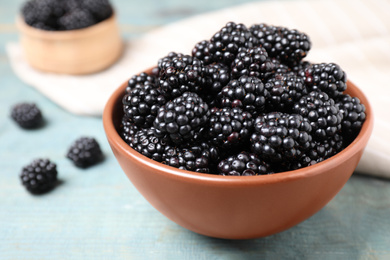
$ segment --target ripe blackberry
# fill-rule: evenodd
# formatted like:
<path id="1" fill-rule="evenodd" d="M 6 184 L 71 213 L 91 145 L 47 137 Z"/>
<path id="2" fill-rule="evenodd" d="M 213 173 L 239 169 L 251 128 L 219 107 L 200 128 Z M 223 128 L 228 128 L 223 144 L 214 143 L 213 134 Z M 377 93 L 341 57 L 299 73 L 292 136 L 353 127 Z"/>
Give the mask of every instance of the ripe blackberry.
<path id="1" fill-rule="evenodd" d="M 76 166 L 82 168 L 86 168 L 95 164 L 99 162 L 103 159 L 103 155 L 99 145 L 97 141 L 93 138 L 89 137 L 81 137 L 74 142 L 70 147 L 68 151 L 67 156 Z"/>
<path id="2" fill-rule="evenodd" d="M 205 65 L 206 65 L 210 64 L 214 62 L 214 58 L 210 51 L 209 47 L 211 43 L 207 40 L 204 40 L 196 44 L 192 50 L 192 56 L 198 59 L 203 61 Z"/>
<path id="3" fill-rule="evenodd" d="M 20 103 L 13 106 L 11 112 L 11 116 L 14 121 L 21 127 L 27 129 L 31 129 L 39 127 L 43 124 L 43 119 L 42 114 L 39 108 L 33 103 Z"/>
<path id="4" fill-rule="evenodd" d="M 133 123 L 127 116 L 123 116 L 122 119 L 120 127 L 120 135 L 124 141 L 128 144 L 129 144 L 131 139 L 139 130 L 140 132 L 140 128 Z"/>
<path id="5" fill-rule="evenodd" d="M 255 154 L 246 152 L 242 152 L 237 155 L 228 157 L 228 158 L 221 161 L 218 166 L 219 175 L 230 176 L 245 176 L 264 175 L 273 173 L 269 164 L 259 159 Z"/>
<path id="6" fill-rule="evenodd" d="M 160 108 L 154 121 L 155 133 L 158 138 L 168 134 L 174 143 L 179 144 L 187 140 L 195 139 L 201 129 L 207 125 L 210 113 L 207 103 L 202 100 L 196 93 L 190 92 L 185 92 L 183 95 L 168 102 Z"/>
<path id="7" fill-rule="evenodd" d="M 26 189 L 32 193 L 37 194 L 43 193 L 48 191 L 54 187 L 57 181 L 57 173 L 56 164 L 52 163 L 49 159 L 36 159 L 22 169 L 20 176 L 23 185 Z"/>
<path id="8" fill-rule="evenodd" d="M 252 130 L 253 124 L 253 119 L 250 113 L 239 108 L 229 108 L 215 108 L 211 109 L 211 113 L 210 117 L 209 126 L 206 132 L 209 138 L 213 143 L 222 148 L 231 148 L 235 146 L 241 145 L 246 142 L 249 138 Z"/>
<path id="9" fill-rule="evenodd" d="M 111 16 L 113 12 L 113 10 L 109 1 L 107 0 L 83 0 L 82 2 L 81 0 L 81 5 L 82 9 L 88 10 L 93 16 L 97 23 L 98 22 L 103 21 Z"/>
<path id="10" fill-rule="evenodd" d="M 352 97 L 348 94 L 344 94 L 339 96 L 336 100 L 336 105 L 340 110 L 343 115 L 342 130 L 343 136 L 348 137 L 348 140 L 351 141 L 357 136 L 364 122 L 366 117 L 364 104 L 361 104 L 359 99 L 356 97 Z"/>
<path id="11" fill-rule="evenodd" d="M 321 140 L 326 139 L 333 136 L 341 130 L 341 126 L 343 115 L 339 108 L 335 103 L 336 102 L 325 93 L 320 91 L 312 91 L 308 94 L 303 96 L 293 107 L 293 112 L 299 114 L 308 119 L 312 127 L 312 134 L 314 138 Z"/>
<path id="12" fill-rule="evenodd" d="M 85 28 L 90 26 L 96 24 L 96 20 L 94 18 L 88 11 L 81 9 L 77 9 L 67 13 L 66 14 L 58 19 L 58 23 L 59 29 L 64 30 L 71 30 Z"/>
<path id="13" fill-rule="evenodd" d="M 343 149 L 344 145 L 344 140 L 342 136 L 337 134 L 332 137 L 328 139 L 319 141 L 315 140 L 311 143 L 310 147 L 302 156 L 298 161 L 293 162 L 290 166 L 291 170 L 299 169 L 305 167 L 321 162 L 331 157 L 339 152 Z"/>
<path id="14" fill-rule="evenodd" d="M 123 97 L 122 101 L 123 105 L 123 111 L 130 121 L 135 123 L 139 127 L 147 128 L 153 125 L 154 120 L 160 107 L 166 103 L 166 101 L 159 88 L 154 84 L 152 82 L 146 81 L 142 87 L 138 86 L 129 90 L 127 94 Z"/>
<path id="15" fill-rule="evenodd" d="M 243 76 L 238 79 L 231 80 L 222 90 L 218 95 L 222 107 L 239 107 L 248 112 L 255 114 L 264 110 L 267 97 L 268 99 L 269 94 L 261 80 L 255 77 Z"/>
<path id="16" fill-rule="evenodd" d="M 242 51 L 239 51 L 232 63 L 232 69 L 231 73 L 233 78 L 239 78 L 244 75 L 247 76 L 251 76 L 263 79 L 267 78 L 274 69 L 274 63 L 268 58 L 268 54 L 264 48 L 260 46 L 249 48 L 243 48 Z"/>
<path id="17" fill-rule="evenodd" d="M 132 76 L 129 80 L 128 82 L 128 86 L 126 88 L 126 93 L 130 93 L 132 89 L 139 87 L 143 88 L 145 84 L 157 84 L 157 80 L 155 76 L 154 75 L 150 75 L 144 72 L 137 75 Z"/>
<path id="18" fill-rule="evenodd" d="M 137 132 L 129 137 L 128 142 L 129 145 L 138 152 L 142 154 L 147 157 L 159 162 L 161 162 L 165 153 L 166 149 L 172 146 L 171 142 L 166 136 L 159 138 L 154 135 L 154 131 L 153 127 L 148 129 L 142 129 Z"/>
<path id="19" fill-rule="evenodd" d="M 305 85 L 304 79 L 301 78 L 291 73 L 285 74 L 277 74 L 266 82 L 264 86 L 270 95 L 267 101 L 268 109 L 271 111 L 276 111 L 287 112 L 291 110 L 293 106 L 303 95 L 307 95 L 307 89 Z"/>
<path id="20" fill-rule="evenodd" d="M 210 172 L 209 163 L 209 158 L 207 154 L 205 155 L 202 151 L 202 149 L 194 149 L 191 147 L 171 147 L 166 150 L 164 155 L 164 159 L 162 163 L 170 166 L 184 170 L 196 172 L 208 173 Z"/>
<path id="21" fill-rule="evenodd" d="M 311 43 L 309 37 L 304 33 L 300 32 L 296 30 L 292 30 L 284 27 L 278 27 L 269 25 L 262 23 L 264 24 L 258 24 L 251 26 L 249 30 L 250 30 L 255 37 L 259 40 L 259 44 L 265 49 L 270 57 L 274 57 L 288 64 L 294 64 L 298 63 L 306 56 L 309 51 L 311 47 Z"/>
<path id="22" fill-rule="evenodd" d="M 229 66 L 234 59 L 236 55 L 241 47 L 250 48 L 254 47 L 258 45 L 258 41 L 251 33 L 245 25 L 241 24 L 237 24 L 233 22 L 229 22 L 216 33 L 210 40 L 210 42 L 204 50 L 206 50 L 204 57 L 209 57 L 210 62 L 220 62 L 225 64 Z"/>
<path id="23" fill-rule="evenodd" d="M 289 114 L 278 112 L 273 112 L 261 115 L 256 118 L 254 124 L 254 132 L 250 138 L 252 151 L 265 161 L 273 163 L 288 162 L 299 159 L 302 154 L 309 148 L 312 138 L 310 134 L 311 130 L 311 127 L 308 121 L 301 116 L 296 114 Z"/>
<path id="24" fill-rule="evenodd" d="M 345 91 L 347 87 L 346 83 L 347 79 L 346 74 L 340 67 L 339 65 L 332 63 L 322 63 L 320 64 L 313 64 L 305 69 L 304 72 L 306 80 L 306 85 L 312 90 L 319 90 L 324 92 L 328 94 L 332 98 L 336 98 L 340 95 Z"/>
<path id="25" fill-rule="evenodd" d="M 175 98 L 181 96 L 185 92 L 194 92 L 200 95 L 202 88 L 205 84 L 205 80 L 203 76 L 203 62 L 189 55 L 178 54 L 174 53 L 170 53 L 165 57 L 159 60 L 158 64 L 159 72 L 159 85 L 161 89 L 164 96 L 168 99 Z"/>
<path id="26" fill-rule="evenodd" d="M 228 84 L 230 80 L 230 71 L 228 67 L 221 63 L 214 63 L 208 65 L 204 67 L 205 84 L 206 86 L 202 94 L 203 100 L 209 104 L 209 107 L 213 107 L 218 105 L 216 98 L 217 94 L 222 90 L 222 88 Z"/>
<path id="27" fill-rule="evenodd" d="M 57 20 L 59 16 L 60 17 L 65 14 L 66 10 L 65 5 L 60 2 L 56 0 L 32 0 L 24 3 L 21 10 L 23 18 L 27 24 L 40 29 L 51 30 L 58 30 Z"/>

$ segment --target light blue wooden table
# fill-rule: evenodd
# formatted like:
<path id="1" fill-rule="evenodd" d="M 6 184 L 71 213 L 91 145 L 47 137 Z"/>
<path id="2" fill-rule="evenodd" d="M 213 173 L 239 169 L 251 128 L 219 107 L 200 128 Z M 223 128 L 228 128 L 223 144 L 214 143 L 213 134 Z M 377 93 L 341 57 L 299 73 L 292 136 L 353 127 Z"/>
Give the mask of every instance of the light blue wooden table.
<path id="1" fill-rule="evenodd" d="M 7 41 L 17 41 L 17 31 L 12 23 L 21 1 L 0 0 L 0 259 L 390 259 L 390 181 L 356 175 L 351 178 L 339 194 L 325 208 L 309 219 L 287 231 L 265 238 L 242 241 L 219 240 L 198 235 L 175 224 L 156 211 L 136 190 L 124 175 L 112 154 L 104 134 L 101 118 L 80 117 L 70 114 L 21 81 L 14 75 L 6 56 L 4 47 Z M 129 39 L 139 36 L 152 28 L 196 14 L 249 1 L 216 1 L 202 0 L 187 2 L 178 0 L 162 1 L 153 0 L 135 1 L 117 0 L 113 2 L 117 9 L 123 35 Z M 60 184 L 50 193 L 40 196 L 31 196 L 21 185 L 18 175 L 23 165 L 38 157 L 48 157 L 58 165 Z M 81 135 L 93 136 L 99 141 L 107 159 L 97 166 L 84 170 L 74 167 L 65 155 L 70 143 Z M 43 130 L 25 131 L 16 126 L 9 117 L 10 107 L 18 101 L 32 101 L 39 105 L 47 121 Z"/>

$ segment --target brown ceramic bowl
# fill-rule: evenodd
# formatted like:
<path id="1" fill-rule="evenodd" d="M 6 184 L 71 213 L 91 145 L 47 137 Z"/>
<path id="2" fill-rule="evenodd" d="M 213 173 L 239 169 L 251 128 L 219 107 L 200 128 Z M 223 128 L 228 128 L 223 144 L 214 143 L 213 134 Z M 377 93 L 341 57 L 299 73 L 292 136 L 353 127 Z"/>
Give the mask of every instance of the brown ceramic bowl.
<path id="1" fill-rule="evenodd" d="M 18 28 L 20 32 L 20 40 L 26 59 L 30 65 L 36 69 L 46 72 L 77 75 L 80 74 L 87 74 L 97 72 L 106 68 L 113 64 L 120 56 L 122 52 L 123 45 L 114 13 L 110 18 L 89 27 L 81 29 L 65 31 L 48 31 L 35 28 L 25 23 L 24 19 L 19 16 L 16 22 Z"/>
<path id="2" fill-rule="evenodd" d="M 352 83 L 348 82 L 348 93 L 359 98 L 366 107 L 367 117 L 359 135 L 351 144 L 338 154 L 322 162 L 312 166 L 297 170 L 270 175 L 256 176 L 222 176 L 185 171 L 158 163 L 142 155 L 131 148 L 123 141 L 118 133 L 121 118 L 123 114 L 121 100 L 128 82 L 124 82 L 113 94 L 106 105 L 103 115 L 103 123 L 108 140 L 114 154 L 126 175 L 142 195 L 159 211 L 170 219 L 183 227 L 203 235 L 220 238 L 231 239 L 246 239 L 267 236 L 287 229 L 310 217 L 326 205 L 341 189 L 350 177 L 358 163 L 371 134 L 373 126 L 373 116 L 371 107 L 365 95 Z"/>

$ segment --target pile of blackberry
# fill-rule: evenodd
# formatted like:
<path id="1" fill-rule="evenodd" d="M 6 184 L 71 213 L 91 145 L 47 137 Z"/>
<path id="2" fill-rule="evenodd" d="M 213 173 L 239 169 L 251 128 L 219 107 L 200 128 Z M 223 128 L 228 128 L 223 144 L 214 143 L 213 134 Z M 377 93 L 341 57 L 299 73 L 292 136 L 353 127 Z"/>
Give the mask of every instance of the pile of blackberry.
<path id="1" fill-rule="evenodd" d="M 30 0 L 24 4 L 21 11 L 24 19 L 27 24 L 36 28 L 45 30 L 56 31 L 70 30 L 79 29 L 91 26 L 108 18 L 113 14 L 113 8 L 108 0 Z"/>
<path id="2" fill-rule="evenodd" d="M 249 176 L 270 174 L 303 168 L 323 161 L 339 152 L 351 143 L 358 134 L 365 120 L 365 108 L 359 99 L 344 93 L 347 87 L 346 73 L 335 63 L 312 63 L 304 59 L 311 48 L 310 36 L 298 30 L 264 24 L 255 24 L 250 27 L 230 21 L 210 38 L 196 43 L 190 55 L 172 52 L 160 59 L 150 74 L 142 73 L 131 78 L 123 98 L 123 115 L 120 133 L 124 141 L 141 154 L 166 165 L 190 171 L 231 176 Z"/>

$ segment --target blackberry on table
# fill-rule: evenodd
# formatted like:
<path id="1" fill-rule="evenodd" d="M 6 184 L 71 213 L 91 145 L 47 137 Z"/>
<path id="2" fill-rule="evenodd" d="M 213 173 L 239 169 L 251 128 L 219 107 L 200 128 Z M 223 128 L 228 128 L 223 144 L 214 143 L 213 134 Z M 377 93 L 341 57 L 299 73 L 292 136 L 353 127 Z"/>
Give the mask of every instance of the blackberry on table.
<path id="1" fill-rule="evenodd" d="M 364 104 L 361 104 L 360 100 L 356 97 L 352 97 L 347 94 L 343 94 L 336 99 L 336 105 L 340 110 L 343 115 L 342 126 L 342 130 L 343 136 L 349 137 L 347 138 L 352 141 L 356 137 L 360 130 L 364 122 L 366 117 Z"/>
<path id="2" fill-rule="evenodd" d="M 31 129 L 40 127 L 43 123 L 43 117 L 40 109 L 33 103 L 20 103 L 13 106 L 11 112 L 11 116 L 14 121 L 21 127 L 27 129 Z"/>
<path id="3" fill-rule="evenodd" d="M 311 91 L 309 94 L 302 96 L 300 100 L 293 106 L 293 112 L 299 114 L 308 119 L 312 127 L 312 132 L 313 138 L 320 139 L 326 139 L 335 135 L 341 130 L 341 126 L 343 115 L 339 108 L 335 103 L 336 102 L 325 93 L 320 91 Z"/>
<path id="4" fill-rule="evenodd" d="M 103 159 L 103 154 L 100 147 L 98 143 L 94 138 L 90 137 L 80 137 L 71 145 L 68 151 L 66 156 L 78 167 L 82 168 L 86 168 L 95 164 L 99 162 Z"/>
<path id="5" fill-rule="evenodd" d="M 154 131 L 153 127 L 148 129 L 142 129 L 138 131 L 133 135 L 130 136 L 128 140 L 128 144 L 134 149 L 147 157 L 159 162 L 161 162 L 166 151 L 166 150 L 172 146 L 171 141 L 166 136 L 159 138 L 154 135 Z"/>
<path id="6" fill-rule="evenodd" d="M 306 56 L 309 51 L 311 47 L 311 43 L 309 38 L 306 34 L 293 29 L 289 29 L 284 27 L 280 27 L 269 25 L 263 23 L 261 24 L 256 24 L 250 27 L 249 29 L 252 33 L 258 40 L 260 45 L 265 48 L 267 52 L 270 57 L 274 57 L 280 60 L 289 64 L 295 64 L 299 62 Z"/>
<path id="7" fill-rule="evenodd" d="M 218 95 L 222 107 L 239 107 L 246 111 L 250 112 L 255 114 L 264 110 L 266 104 L 266 100 L 269 95 L 268 91 L 266 90 L 262 81 L 255 77 L 243 76 L 238 79 L 231 80 L 222 90 Z"/>
<path id="8" fill-rule="evenodd" d="M 311 132 L 311 127 L 308 121 L 304 119 L 301 115 L 293 114 L 289 114 L 278 112 L 271 112 L 271 113 L 260 115 L 255 119 L 254 126 L 254 132 L 250 139 L 252 152 L 256 154 L 265 161 L 273 163 L 280 163 L 280 162 L 297 160 L 310 146 L 312 139 L 310 132 Z"/>
<path id="9" fill-rule="evenodd" d="M 29 191 L 34 194 L 38 194 L 46 192 L 50 190 L 54 187 L 57 182 L 57 174 L 56 164 L 52 162 L 48 159 L 36 159 L 26 166 L 22 168 L 22 170 L 20 174 L 20 178 L 24 187 Z"/>
<path id="10" fill-rule="evenodd" d="M 222 148 L 231 148 L 235 146 L 241 145 L 248 141 L 252 130 L 253 124 L 253 119 L 250 113 L 239 108 L 215 108 L 211 109 L 211 113 L 209 122 L 209 126 L 206 132 L 210 140 L 215 144 Z"/>
<path id="11" fill-rule="evenodd" d="M 237 155 L 231 156 L 221 161 L 218 166 L 219 175 L 232 176 L 245 176 L 264 175 L 273 173 L 270 164 L 267 163 L 258 158 L 255 154 L 247 152 L 241 152 Z"/>
<path id="12" fill-rule="evenodd" d="M 166 103 L 166 101 L 159 88 L 154 84 L 152 82 L 146 81 L 143 86 L 138 86 L 128 90 L 126 95 L 122 99 L 124 113 L 129 118 L 130 122 L 134 122 L 137 126 L 147 128 L 153 125 L 154 120 L 160 107 Z"/>
<path id="13" fill-rule="evenodd" d="M 267 78 L 271 73 L 274 69 L 274 63 L 268 58 L 268 54 L 264 48 L 260 46 L 249 48 L 243 48 L 236 56 L 232 63 L 232 71 L 231 73 L 233 78 L 238 78 L 242 76 L 251 76 L 263 79 Z"/>
<path id="14" fill-rule="evenodd" d="M 306 81 L 307 86 L 312 90 L 319 90 L 324 92 L 328 94 L 332 98 L 336 98 L 340 95 L 345 91 L 347 87 L 346 83 L 347 79 L 346 73 L 342 70 L 340 66 L 334 63 L 322 63 L 320 64 L 312 64 L 304 70 L 304 74 Z"/>
<path id="15" fill-rule="evenodd" d="M 303 79 L 295 75 L 290 73 L 284 74 L 276 74 L 265 83 L 265 89 L 269 92 L 269 97 L 267 100 L 268 109 L 276 111 L 286 112 L 291 111 L 293 106 L 303 95 L 307 95 L 308 93 Z"/>
<path id="16" fill-rule="evenodd" d="M 207 103 L 202 100 L 196 93 L 190 92 L 185 92 L 182 96 L 178 97 L 173 100 L 168 102 L 160 108 L 154 121 L 153 125 L 155 128 L 155 134 L 158 138 L 168 134 L 171 139 L 174 143 L 179 144 L 196 138 L 202 128 L 206 126 L 208 122 L 210 113 Z"/>

